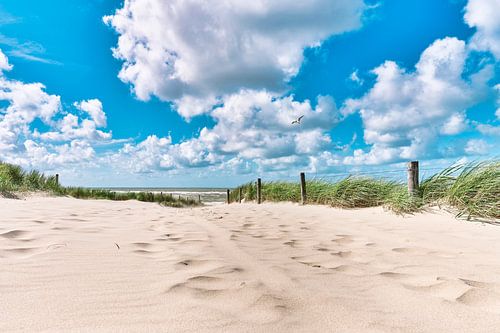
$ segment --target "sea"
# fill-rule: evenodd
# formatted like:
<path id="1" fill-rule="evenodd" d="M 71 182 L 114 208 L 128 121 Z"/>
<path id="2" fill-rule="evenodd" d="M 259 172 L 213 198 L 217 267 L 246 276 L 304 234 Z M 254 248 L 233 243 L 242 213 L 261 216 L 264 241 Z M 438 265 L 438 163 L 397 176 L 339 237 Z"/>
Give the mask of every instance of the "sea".
<path id="1" fill-rule="evenodd" d="M 109 190 L 117 192 L 143 192 L 162 193 L 166 195 L 170 194 L 175 197 L 190 198 L 197 200 L 200 198 L 203 203 L 215 204 L 222 203 L 226 202 L 227 188 L 176 188 L 166 187 L 162 188 L 140 187 L 108 187 L 103 189 Z"/>

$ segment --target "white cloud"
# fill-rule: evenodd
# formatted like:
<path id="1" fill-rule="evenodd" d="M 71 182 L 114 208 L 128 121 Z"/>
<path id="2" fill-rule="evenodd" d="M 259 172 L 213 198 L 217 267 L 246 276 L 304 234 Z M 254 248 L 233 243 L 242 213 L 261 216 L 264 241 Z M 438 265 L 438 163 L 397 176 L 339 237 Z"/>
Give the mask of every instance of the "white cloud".
<path id="1" fill-rule="evenodd" d="M 500 136 L 500 125 L 488 124 L 480 123 L 476 122 L 475 124 L 476 128 L 481 134 L 491 136 Z M 496 94 L 497 94 L 496 105 L 495 117 L 497 122 L 500 120 L 500 84 L 496 84 L 493 88 Z"/>
<path id="2" fill-rule="evenodd" d="M 21 82 L 8 79 L 4 77 L 0 77 L 0 100 L 8 102 L 8 106 L 4 109 L 0 109 L 0 140 L 3 150 L 14 150 L 18 143 L 18 138 L 23 135 L 25 136 L 30 133 L 29 125 L 37 118 L 49 126 L 52 121 L 52 117 L 61 110 L 61 104 L 59 96 L 54 95 L 50 95 L 44 92 L 44 85 L 37 83 L 25 84 Z"/>
<path id="3" fill-rule="evenodd" d="M 80 110 L 87 112 L 91 117 L 97 127 L 106 127 L 107 118 L 103 111 L 103 107 L 101 101 L 97 99 L 86 100 L 88 101 L 74 102 L 74 106 Z"/>
<path id="4" fill-rule="evenodd" d="M 221 1 L 195 0 L 175 0 L 167 2 L 160 0 L 126 0 L 121 8 L 113 15 L 104 17 L 104 21 L 115 29 L 119 34 L 118 44 L 112 54 L 124 62 L 118 77 L 124 82 L 131 84 L 137 97 L 142 100 L 147 100 L 154 95 L 165 101 L 172 101 L 177 105 L 179 113 L 187 118 L 210 110 L 220 96 L 237 92 L 241 89 L 269 90 L 275 92 L 283 92 L 286 88 L 286 82 L 297 73 L 302 62 L 304 48 L 317 45 L 329 36 L 358 28 L 361 24 L 360 19 L 365 6 L 362 0 L 323 0 L 303 1 L 281 0 L 243 0 Z"/>
<path id="5" fill-rule="evenodd" d="M 497 120 L 500 120 L 500 84 L 497 84 L 494 88 L 497 94 L 496 106 L 497 108 L 495 114 Z"/>
<path id="6" fill-rule="evenodd" d="M 95 154 L 92 143 L 97 142 L 106 142 L 111 140 L 111 134 L 96 129 L 106 125 L 106 119 L 100 100 L 92 100 L 80 102 L 75 104 L 78 108 L 88 114 L 91 118 L 81 118 L 64 110 L 59 96 L 46 93 L 44 84 L 38 83 L 26 83 L 8 78 L 4 75 L 0 75 L 0 101 L 4 102 L 6 107 L 0 108 L 0 151 L 2 160 L 23 165 L 27 167 L 35 166 L 42 169 L 93 160 Z M 6 56 L 0 51 L 0 67 L 5 70 L 11 69 Z M 43 123 L 42 130 L 35 128 L 35 120 L 39 120 Z"/>
<path id="7" fill-rule="evenodd" d="M 492 72 L 491 66 L 486 66 L 479 72 L 472 75 L 468 78 L 463 77 L 464 66 L 467 54 L 465 42 L 450 37 L 437 40 L 422 53 L 413 73 L 398 66 L 395 62 L 387 61 L 372 71 L 376 76 L 376 83 L 362 98 L 347 100 L 342 111 L 346 115 L 358 111 L 363 121 L 365 143 L 372 145 L 371 150 L 367 153 L 361 150 L 354 151 L 354 155 L 345 159 L 345 163 L 362 164 L 376 164 L 416 158 L 425 158 L 437 153 L 433 145 L 439 134 L 455 135 L 465 130 L 468 122 L 464 114 L 465 110 L 478 101 L 487 89 L 486 82 L 491 78 Z"/>
<path id="8" fill-rule="evenodd" d="M 464 112 L 459 112 L 452 114 L 444 123 L 441 128 L 441 134 L 448 135 L 455 135 L 460 133 L 467 129 L 467 125 L 468 121 L 467 122 L 466 116 Z"/>
<path id="9" fill-rule="evenodd" d="M 477 30 L 470 42 L 471 47 L 475 49 L 492 52 L 498 60 L 500 57 L 500 21 L 499 17 L 500 9 L 500 1 L 496 0 L 469 0 L 465 8 L 464 20 L 471 27 L 475 27 Z"/>
<path id="10" fill-rule="evenodd" d="M 29 139 L 24 142 L 26 152 L 23 156 L 19 158 L 20 164 L 29 165 L 35 164 L 38 167 L 49 168 L 55 165 L 62 165 L 72 163 L 79 163 L 83 161 L 89 161 L 95 156 L 95 152 L 88 142 L 84 141 L 76 140 L 60 145 L 44 145 Z"/>
<path id="11" fill-rule="evenodd" d="M 201 133 L 200 139 L 209 142 L 211 147 L 222 153 L 238 154 L 247 158 L 270 158 L 302 153 L 306 151 L 315 151 L 330 141 L 324 137 L 324 132 L 332 128 L 339 120 L 339 115 L 334 102 L 330 97 L 319 97 L 316 108 L 312 107 L 309 101 L 300 102 L 294 101 L 293 96 L 279 98 L 265 91 L 242 91 L 239 95 L 229 95 L 224 101 L 224 105 L 215 109 L 212 114 L 217 123 L 213 129 Z M 299 127 L 290 123 L 301 115 L 305 115 Z M 306 149 L 305 144 L 310 144 Z"/>
<path id="12" fill-rule="evenodd" d="M 363 85 L 364 82 L 359 76 L 358 70 L 357 69 L 351 73 L 349 77 L 349 79 L 353 82 L 354 82 L 359 85 Z"/>
<path id="13" fill-rule="evenodd" d="M 476 127 L 479 132 L 485 135 L 494 136 L 500 136 L 500 126 L 496 126 L 487 124 L 477 124 Z"/>
<path id="14" fill-rule="evenodd" d="M 1 76 L 3 71 L 8 71 L 12 69 L 12 67 L 9 63 L 8 59 L 2 51 L 1 49 L 0 52 L 0 74 Z"/>
<path id="15" fill-rule="evenodd" d="M 472 140 L 468 140 L 464 149 L 465 152 L 472 155 L 484 155 L 488 153 L 490 149 L 490 147 L 486 141 L 482 139 L 470 139 Z"/>
<path id="16" fill-rule="evenodd" d="M 225 165 L 234 169 L 248 170 L 249 164 L 243 161 L 253 161 L 254 165 L 269 169 L 276 168 L 279 162 L 286 163 L 301 161 L 302 164 L 307 164 L 310 157 L 319 154 L 324 150 L 333 147 L 328 131 L 339 121 L 339 114 L 331 97 L 319 97 L 315 108 L 309 101 L 300 102 L 294 101 L 293 96 L 279 97 L 265 91 L 245 91 L 230 95 L 223 99 L 223 104 L 213 110 L 212 115 L 217 124 L 212 128 L 203 128 L 198 137 L 176 144 L 172 144 L 170 138 L 160 138 L 153 136 L 136 145 L 128 144 L 114 159 L 125 160 L 127 165 L 135 165 L 135 172 L 153 172 L 154 170 Z M 293 125 L 292 120 L 302 115 L 304 116 L 300 125 Z"/>

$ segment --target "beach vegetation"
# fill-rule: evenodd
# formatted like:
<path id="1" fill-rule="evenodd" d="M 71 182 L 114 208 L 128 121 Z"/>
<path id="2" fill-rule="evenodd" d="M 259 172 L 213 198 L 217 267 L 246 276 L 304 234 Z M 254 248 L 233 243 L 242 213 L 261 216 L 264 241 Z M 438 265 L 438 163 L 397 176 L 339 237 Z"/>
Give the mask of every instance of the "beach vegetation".
<path id="1" fill-rule="evenodd" d="M 120 201 L 127 200 L 136 200 L 146 202 L 155 202 L 165 206 L 174 207 L 178 207 L 195 206 L 199 204 L 198 201 L 191 198 L 177 197 L 167 194 L 152 192 L 136 192 L 132 191 L 126 192 L 119 192 L 106 189 L 61 186 L 57 181 L 55 176 L 47 176 L 35 170 L 29 171 L 24 171 L 21 167 L 7 163 L 0 162 L 0 194 L 9 197 L 16 197 L 15 193 L 32 192 L 46 192 L 50 194 L 61 196 L 68 196 L 80 199 L 99 199 Z"/>
<path id="2" fill-rule="evenodd" d="M 306 182 L 307 196 L 307 203 L 328 205 L 333 207 L 346 208 L 357 208 L 382 206 L 398 214 L 411 214 L 433 206 L 447 207 L 455 211 L 457 215 L 469 218 L 476 217 L 494 219 L 500 218 L 500 161 L 495 160 L 478 163 L 473 163 L 451 166 L 423 180 L 417 193 L 409 194 L 406 183 L 380 178 L 349 176 L 334 182 L 330 182 L 322 180 L 311 180 Z M 283 201 L 300 202 L 301 198 L 299 183 L 278 181 L 262 182 L 261 200 L 275 202 Z M 231 201 L 238 200 L 240 188 L 242 193 L 242 199 L 249 201 L 255 200 L 257 195 L 255 183 L 247 183 L 232 190 L 230 194 Z"/>

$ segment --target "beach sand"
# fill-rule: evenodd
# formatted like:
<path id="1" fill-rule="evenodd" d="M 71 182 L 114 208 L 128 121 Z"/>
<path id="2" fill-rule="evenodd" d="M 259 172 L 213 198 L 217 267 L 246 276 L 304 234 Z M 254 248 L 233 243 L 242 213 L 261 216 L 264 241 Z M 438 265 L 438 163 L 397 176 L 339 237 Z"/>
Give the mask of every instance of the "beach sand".
<path id="1" fill-rule="evenodd" d="M 0 331 L 163 332 L 500 332 L 500 226 L 458 220 L 446 212 L 425 213 L 403 218 L 378 208 L 342 210 L 321 206 L 301 206 L 294 204 L 234 204 L 185 209 L 166 208 L 155 204 L 132 201 L 120 202 L 33 197 L 26 200 L 0 199 Z"/>

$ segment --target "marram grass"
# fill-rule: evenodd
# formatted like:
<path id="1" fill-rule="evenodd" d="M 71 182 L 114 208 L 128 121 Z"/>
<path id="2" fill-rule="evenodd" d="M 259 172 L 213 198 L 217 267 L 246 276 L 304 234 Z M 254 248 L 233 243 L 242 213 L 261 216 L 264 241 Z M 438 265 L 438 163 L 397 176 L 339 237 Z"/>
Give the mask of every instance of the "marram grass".
<path id="1" fill-rule="evenodd" d="M 33 171 L 25 172 L 18 166 L 6 163 L 0 162 L 0 194 L 8 195 L 14 192 L 21 192 L 42 191 L 51 193 L 57 195 L 65 195 L 80 199 L 102 199 L 119 201 L 128 200 L 136 200 L 146 202 L 156 202 L 162 205 L 173 207 L 198 206 L 198 202 L 189 198 L 176 198 L 171 195 L 168 195 L 149 192 L 118 192 L 102 189 L 94 189 L 78 187 L 64 187 L 57 184 L 55 176 L 47 176 L 37 171 Z"/>
<path id="2" fill-rule="evenodd" d="M 383 206 L 399 214 L 407 214 L 416 212 L 430 205 L 445 205 L 455 208 L 458 216 L 464 216 L 468 218 L 476 217 L 500 219 L 500 161 L 494 160 L 485 162 L 450 167 L 422 181 L 419 191 L 415 196 L 408 195 L 405 183 L 365 177 L 349 177 L 333 183 L 317 180 L 307 181 L 307 202 L 315 204 L 321 204 L 344 208 L 354 208 Z M 187 198 L 175 198 L 170 195 L 157 194 L 148 192 L 132 192 L 124 193 L 107 190 L 59 186 L 54 176 L 46 176 L 36 171 L 25 172 L 18 166 L 0 162 L 0 193 L 35 191 L 44 191 L 59 195 L 66 195 L 83 199 L 134 200 L 158 203 L 169 206 L 179 207 L 196 205 L 197 201 Z M 300 202 L 300 188 L 298 183 L 288 182 L 263 182 L 262 187 L 262 201 L 283 201 Z M 256 200 L 256 186 L 252 183 L 247 183 L 233 190 L 230 195 L 231 201 L 236 201 L 241 187 L 244 200 Z"/>
<path id="3" fill-rule="evenodd" d="M 334 183 L 316 180 L 306 182 L 307 196 L 307 203 L 328 205 L 343 208 L 354 208 L 383 206 L 399 214 L 410 214 L 421 210 L 427 206 L 436 205 L 442 205 L 453 207 L 457 212 L 457 216 L 476 217 L 495 219 L 500 219 L 500 162 L 495 160 L 484 162 L 450 167 L 422 181 L 419 191 L 416 195 L 409 195 L 406 184 L 389 180 L 350 176 Z M 298 183 L 288 182 L 262 182 L 262 201 L 283 201 L 300 202 L 300 187 Z M 247 183 L 233 190 L 230 195 L 231 201 L 237 201 L 241 189 L 243 200 L 256 200 L 256 187 L 254 183 Z"/>

